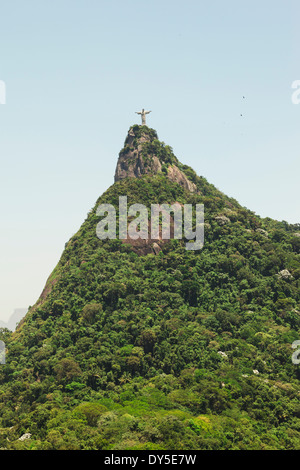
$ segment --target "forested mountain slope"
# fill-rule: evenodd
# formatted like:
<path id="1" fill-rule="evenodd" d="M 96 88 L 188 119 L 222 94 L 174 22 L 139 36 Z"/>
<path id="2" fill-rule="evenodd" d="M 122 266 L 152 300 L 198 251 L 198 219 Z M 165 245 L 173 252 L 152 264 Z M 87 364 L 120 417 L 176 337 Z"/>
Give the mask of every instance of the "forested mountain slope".
<path id="1" fill-rule="evenodd" d="M 0 448 L 11 449 L 300 449 L 299 366 L 292 362 L 292 343 L 299 339 L 300 317 L 300 226 L 261 218 L 218 190 L 175 157 L 172 148 L 159 141 L 155 131 L 144 126 L 132 126 L 118 160 L 114 183 L 99 199 L 76 234 L 69 240 L 41 295 L 14 333 L 2 328 L 0 338 L 6 343 L 6 364 L 0 365 Z M 205 242 L 202 250 L 188 251 L 183 240 L 100 240 L 96 235 L 98 204 L 110 203 L 118 210 L 119 196 L 128 197 L 128 205 L 139 203 L 149 207 L 154 203 L 205 204 Z"/>

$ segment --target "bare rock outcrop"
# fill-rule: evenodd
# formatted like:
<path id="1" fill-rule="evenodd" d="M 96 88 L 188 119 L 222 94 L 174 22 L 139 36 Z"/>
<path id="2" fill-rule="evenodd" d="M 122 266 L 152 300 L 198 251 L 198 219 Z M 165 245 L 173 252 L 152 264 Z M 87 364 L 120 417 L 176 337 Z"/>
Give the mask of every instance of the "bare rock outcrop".
<path id="1" fill-rule="evenodd" d="M 115 172 L 115 182 L 127 178 L 138 178 L 144 175 L 152 175 L 160 173 L 164 170 L 168 178 L 172 181 L 177 183 L 190 192 L 197 192 L 197 188 L 195 184 L 189 180 L 185 174 L 180 170 L 176 164 L 178 161 L 172 153 L 173 161 L 169 162 L 169 155 L 167 155 L 167 147 L 158 141 L 156 132 L 144 126 L 132 126 L 129 131 L 125 141 L 124 147 L 120 152 Z"/>
<path id="2" fill-rule="evenodd" d="M 292 274 L 286 269 L 281 270 L 278 274 L 278 277 L 282 279 L 288 279 L 292 278 Z"/>
<path id="3" fill-rule="evenodd" d="M 126 140 L 124 148 L 120 152 L 115 173 L 115 182 L 128 177 L 138 178 L 146 174 L 154 174 L 160 172 L 162 167 L 157 155 L 152 156 L 151 159 L 147 158 L 142 154 L 143 144 L 147 142 L 151 142 L 151 138 L 148 134 L 143 134 L 137 139 L 131 127 Z"/>
<path id="4" fill-rule="evenodd" d="M 189 180 L 181 170 L 175 165 L 168 166 L 168 170 L 167 175 L 170 180 L 179 184 L 189 191 L 192 192 L 197 192 L 197 188 L 195 184 Z"/>

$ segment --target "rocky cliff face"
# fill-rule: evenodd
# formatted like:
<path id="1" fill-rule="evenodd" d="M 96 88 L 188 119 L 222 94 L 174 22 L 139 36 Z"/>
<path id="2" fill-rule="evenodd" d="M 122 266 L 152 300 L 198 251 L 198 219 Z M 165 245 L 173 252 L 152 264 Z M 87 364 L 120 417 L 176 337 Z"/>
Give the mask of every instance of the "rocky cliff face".
<path id="1" fill-rule="evenodd" d="M 171 147 L 167 146 L 163 143 L 159 141 L 156 131 L 145 126 L 141 126 L 135 125 L 130 128 L 125 141 L 124 147 L 120 152 L 115 173 L 115 182 L 125 178 L 138 178 L 144 175 L 152 175 L 160 172 L 164 172 L 170 180 L 177 183 L 182 186 L 187 190 L 191 192 L 197 192 L 197 187 L 179 168 L 180 163 L 173 153 Z"/>

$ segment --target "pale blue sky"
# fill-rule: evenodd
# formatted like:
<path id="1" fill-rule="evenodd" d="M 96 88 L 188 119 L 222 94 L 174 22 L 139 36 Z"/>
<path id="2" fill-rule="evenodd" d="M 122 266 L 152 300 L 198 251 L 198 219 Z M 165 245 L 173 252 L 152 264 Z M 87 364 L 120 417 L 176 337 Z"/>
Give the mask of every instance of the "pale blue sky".
<path id="1" fill-rule="evenodd" d="M 152 110 L 147 124 L 157 130 L 159 138 L 171 146 L 179 159 L 193 168 L 221 190 L 258 214 L 293 223 L 300 222 L 299 207 L 299 181 L 300 105 L 291 104 L 292 82 L 300 79 L 299 48 L 299 2 L 288 0 L 209 0 L 153 0 L 146 2 L 135 0 L 11 0 L 1 4 L 0 53 L 0 79 L 5 81 L 7 89 L 6 105 L 0 105 L 1 215 L 0 248 L 0 320 L 7 320 L 15 308 L 26 307 L 35 303 L 50 273 L 58 261 L 67 240 L 76 232 L 96 200 L 112 183 L 118 155 L 130 125 L 140 122 L 135 112 L 143 108 Z"/>

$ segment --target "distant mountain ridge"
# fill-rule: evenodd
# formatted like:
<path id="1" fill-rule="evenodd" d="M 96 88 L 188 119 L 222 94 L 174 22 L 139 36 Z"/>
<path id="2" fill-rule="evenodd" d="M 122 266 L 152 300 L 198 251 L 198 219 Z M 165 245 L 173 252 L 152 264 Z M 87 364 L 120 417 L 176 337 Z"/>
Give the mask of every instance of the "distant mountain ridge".
<path id="1" fill-rule="evenodd" d="M 26 314 L 28 309 L 22 308 L 18 308 L 14 310 L 13 314 L 12 314 L 7 322 L 0 320 L 0 328 L 6 328 L 12 331 L 14 331 L 17 326 L 18 323 L 24 318 Z"/>

